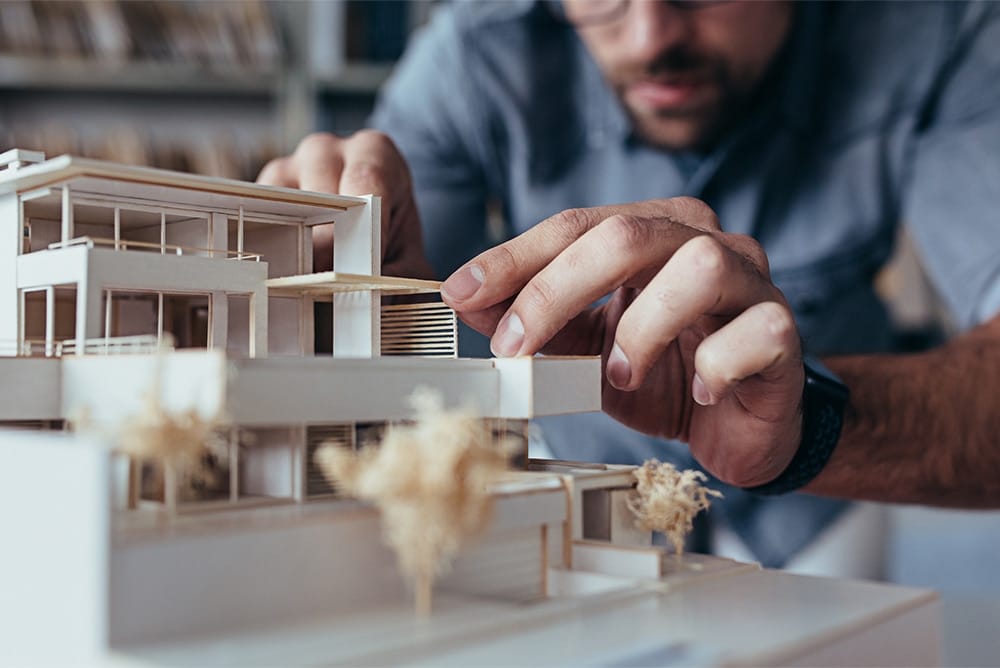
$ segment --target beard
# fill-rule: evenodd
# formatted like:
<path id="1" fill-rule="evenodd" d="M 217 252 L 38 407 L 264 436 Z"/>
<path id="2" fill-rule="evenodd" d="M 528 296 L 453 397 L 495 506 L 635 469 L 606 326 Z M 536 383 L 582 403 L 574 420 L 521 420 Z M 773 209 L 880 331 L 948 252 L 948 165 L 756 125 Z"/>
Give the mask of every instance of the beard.
<path id="1" fill-rule="evenodd" d="M 610 83 L 631 118 L 637 134 L 648 143 L 670 150 L 683 150 L 703 148 L 714 141 L 722 130 L 741 107 L 745 94 L 737 84 L 728 63 L 723 58 L 701 53 L 684 46 L 667 50 L 649 63 L 622 63 L 609 69 L 613 74 Z"/>

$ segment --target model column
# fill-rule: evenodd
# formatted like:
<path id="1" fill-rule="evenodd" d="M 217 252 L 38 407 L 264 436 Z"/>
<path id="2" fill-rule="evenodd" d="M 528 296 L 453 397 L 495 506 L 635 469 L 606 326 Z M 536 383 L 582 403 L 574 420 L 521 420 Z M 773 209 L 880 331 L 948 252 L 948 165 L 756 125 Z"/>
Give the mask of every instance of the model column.
<path id="1" fill-rule="evenodd" d="M 380 219 L 380 198 L 368 195 L 366 205 L 353 207 L 338 215 L 334 225 L 334 244 L 333 271 L 338 272 L 376 276 L 381 275 Z M 376 291 L 358 291 L 335 294 L 333 298 L 333 357 L 374 358 L 380 356 L 380 293 Z"/>

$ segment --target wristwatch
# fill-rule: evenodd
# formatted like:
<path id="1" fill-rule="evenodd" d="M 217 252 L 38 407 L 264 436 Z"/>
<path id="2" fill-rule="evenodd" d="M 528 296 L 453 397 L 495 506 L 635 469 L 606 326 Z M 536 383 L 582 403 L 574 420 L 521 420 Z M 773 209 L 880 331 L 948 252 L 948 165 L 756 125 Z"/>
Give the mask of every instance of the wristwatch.
<path id="1" fill-rule="evenodd" d="M 806 354 L 804 358 L 805 381 L 803 395 L 802 439 L 794 457 L 784 471 L 772 481 L 745 490 L 762 495 L 777 495 L 787 493 L 803 487 L 817 476 L 829 460 L 839 440 L 849 393 L 847 386 L 831 371 L 816 358 Z"/>

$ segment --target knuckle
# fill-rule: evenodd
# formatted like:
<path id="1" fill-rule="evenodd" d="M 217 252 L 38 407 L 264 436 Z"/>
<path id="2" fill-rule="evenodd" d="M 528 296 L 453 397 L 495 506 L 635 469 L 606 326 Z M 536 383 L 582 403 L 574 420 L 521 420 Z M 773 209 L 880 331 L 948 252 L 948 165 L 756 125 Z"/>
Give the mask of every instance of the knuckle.
<path id="1" fill-rule="evenodd" d="M 586 209 L 582 208 L 565 209 L 551 218 L 552 224 L 550 227 L 554 230 L 561 236 L 567 239 L 576 239 L 588 230 L 590 226 L 590 218 Z"/>
<path id="2" fill-rule="evenodd" d="M 679 215 L 679 219 L 699 228 L 716 230 L 720 229 L 720 225 L 718 217 L 712 208 L 702 200 L 688 196 L 682 196 L 671 200 Z"/>
<path id="3" fill-rule="evenodd" d="M 487 277 L 493 276 L 505 278 L 514 275 L 519 264 L 518 254 L 512 247 L 512 242 L 509 241 L 486 251 L 474 259 L 475 263 L 481 267 Z"/>
<path id="4" fill-rule="evenodd" d="M 295 151 L 295 155 L 304 157 L 316 155 L 323 155 L 339 151 L 342 140 L 334 134 L 327 132 L 318 132 L 308 135 L 300 141 Z"/>
<path id="5" fill-rule="evenodd" d="M 731 241 L 732 246 L 746 258 L 765 276 L 769 276 L 769 261 L 765 252 L 762 246 L 757 240 L 750 236 L 742 234 L 729 234 L 728 236 Z"/>
<path id="6" fill-rule="evenodd" d="M 797 339 L 798 334 L 796 324 L 790 311 L 782 305 L 776 302 L 763 302 L 755 306 L 766 330 L 772 337 L 783 343 Z"/>
<path id="7" fill-rule="evenodd" d="M 629 253 L 648 245 L 649 230 L 642 220 L 631 216 L 616 214 L 602 221 L 597 229 L 601 236 L 605 246 L 610 252 Z"/>
<path id="8" fill-rule="evenodd" d="M 275 183 L 280 181 L 283 174 L 287 171 L 290 161 L 287 157 L 279 157 L 269 160 L 261 169 L 258 176 L 258 181 L 265 183 Z"/>
<path id="9" fill-rule="evenodd" d="M 363 129 L 353 134 L 349 139 L 357 148 L 360 151 L 370 152 L 374 154 L 383 154 L 387 153 L 393 156 L 398 156 L 399 154 L 395 144 L 391 138 L 383 132 L 377 130 L 367 129 Z"/>
<path id="10" fill-rule="evenodd" d="M 724 246 L 715 238 L 706 234 L 695 237 L 685 243 L 683 247 L 700 275 L 706 280 L 714 281 L 720 279 L 726 271 L 727 267 L 728 253 Z"/>
<path id="11" fill-rule="evenodd" d="M 352 165 L 356 162 L 359 166 L 367 163 L 366 169 L 369 169 L 369 175 L 374 175 L 378 184 L 383 192 L 387 192 L 390 185 L 410 189 L 411 179 L 408 166 L 393 140 L 385 133 L 377 130 L 363 129 L 353 134 L 348 140 L 347 162 Z"/>
<path id="12" fill-rule="evenodd" d="M 542 275 L 536 275 L 523 289 L 519 298 L 528 308 L 531 311 L 542 314 L 552 313 L 558 304 L 558 298 L 555 289 L 547 279 Z"/>

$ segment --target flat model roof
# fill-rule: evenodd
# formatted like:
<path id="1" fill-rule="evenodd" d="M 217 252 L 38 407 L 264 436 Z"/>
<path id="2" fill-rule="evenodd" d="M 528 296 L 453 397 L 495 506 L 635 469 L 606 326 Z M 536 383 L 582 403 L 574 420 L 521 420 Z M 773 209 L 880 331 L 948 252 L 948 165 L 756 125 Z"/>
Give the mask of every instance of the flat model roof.
<path id="1" fill-rule="evenodd" d="M 330 221 L 322 219 L 333 211 L 341 211 L 366 204 L 367 198 L 326 194 L 273 186 L 267 186 L 231 179 L 198 175 L 155 168 L 126 165 L 110 162 L 65 155 L 19 168 L 0 171 L 0 194 L 23 193 L 51 186 L 70 184 L 71 188 L 87 194 L 135 198 L 224 209 L 252 208 L 256 212 L 297 217 L 305 220 L 317 218 L 316 223 Z"/>

